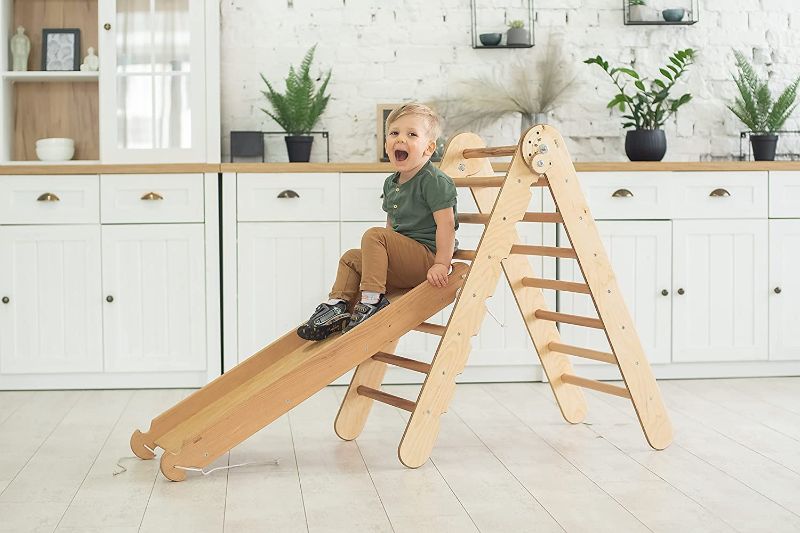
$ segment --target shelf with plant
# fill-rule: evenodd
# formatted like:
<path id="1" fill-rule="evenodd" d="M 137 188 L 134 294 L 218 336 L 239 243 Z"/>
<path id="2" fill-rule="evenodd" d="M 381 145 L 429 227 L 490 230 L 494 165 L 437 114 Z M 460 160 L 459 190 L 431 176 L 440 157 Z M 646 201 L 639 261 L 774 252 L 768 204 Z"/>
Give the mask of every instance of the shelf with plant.
<path id="1" fill-rule="evenodd" d="M 648 0 L 623 0 L 623 21 L 625 25 L 692 25 L 698 22 L 699 5 L 698 0 L 675 0 L 676 6 L 672 7 L 668 6 L 660 11 L 648 7 Z"/>

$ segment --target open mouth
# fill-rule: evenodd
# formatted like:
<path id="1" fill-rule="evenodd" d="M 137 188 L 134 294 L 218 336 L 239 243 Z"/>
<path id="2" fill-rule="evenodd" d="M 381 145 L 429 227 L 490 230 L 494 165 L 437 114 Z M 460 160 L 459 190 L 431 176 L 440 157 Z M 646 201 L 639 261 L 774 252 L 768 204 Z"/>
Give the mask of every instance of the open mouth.
<path id="1" fill-rule="evenodd" d="M 395 150 L 394 152 L 395 160 L 398 161 L 403 161 L 407 159 L 408 157 L 408 152 L 403 150 Z"/>

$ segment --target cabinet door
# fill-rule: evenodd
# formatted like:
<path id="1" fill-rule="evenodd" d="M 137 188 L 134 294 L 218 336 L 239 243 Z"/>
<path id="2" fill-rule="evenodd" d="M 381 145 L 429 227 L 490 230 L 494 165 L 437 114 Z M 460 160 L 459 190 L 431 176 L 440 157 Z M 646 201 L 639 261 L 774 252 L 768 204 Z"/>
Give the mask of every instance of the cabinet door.
<path id="1" fill-rule="evenodd" d="M 99 3 L 100 71 L 100 157 L 105 162 L 141 162 L 144 158 L 149 162 L 205 162 L 205 100 L 205 33 L 204 2 L 184 0 L 106 0 Z"/>
<path id="2" fill-rule="evenodd" d="M 768 220 L 744 219 L 740 220 L 673 221 L 673 362 L 763 360 L 767 358 L 768 266 Z"/>
<path id="3" fill-rule="evenodd" d="M 770 246 L 769 324 L 770 334 L 769 358 L 773 360 L 800 360 L 800 337 L 797 333 L 800 329 L 800 278 L 796 275 L 800 264 L 800 220 L 769 220 Z"/>
<path id="4" fill-rule="evenodd" d="M 204 232 L 202 224 L 165 224 L 161 225 L 133 225 L 103 226 L 103 285 L 104 351 L 107 371 L 198 371 L 206 369 L 205 318 L 205 277 Z"/>
<path id="5" fill-rule="evenodd" d="M 669 363 L 671 350 L 670 298 L 669 291 L 671 284 L 671 221 L 598 221 L 597 226 L 601 236 L 624 300 L 633 319 L 645 353 L 650 363 Z M 605 333 L 600 330 L 561 323 L 560 329 L 562 340 L 568 344 L 604 351 L 611 351 Z M 597 317 L 596 309 L 589 295 L 561 291 L 559 298 L 560 311 L 569 314 Z M 560 279 L 583 282 L 583 277 L 575 260 L 559 259 Z M 561 227 L 560 246 L 568 246 L 569 242 Z M 596 364 L 591 360 L 575 359 L 581 363 Z"/>
<path id="6" fill-rule="evenodd" d="M 0 354 L 0 373 L 42 373 L 97 372 L 103 370 L 101 320 L 100 235 L 99 226 L 32 226 L 0 227 L 0 300 Z"/>
<path id="7" fill-rule="evenodd" d="M 268 223 L 238 223 L 238 351 L 240 362 L 286 333 L 296 328 L 309 317 L 320 302 L 326 300 L 334 281 L 339 257 L 339 222 L 292 223 L 288 222 Z"/>

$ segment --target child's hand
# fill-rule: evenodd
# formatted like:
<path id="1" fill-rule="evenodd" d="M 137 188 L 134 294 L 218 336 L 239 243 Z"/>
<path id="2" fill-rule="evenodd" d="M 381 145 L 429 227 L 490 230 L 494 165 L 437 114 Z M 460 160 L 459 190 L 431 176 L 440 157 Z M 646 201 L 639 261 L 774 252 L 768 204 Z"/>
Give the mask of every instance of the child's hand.
<path id="1" fill-rule="evenodd" d="M 449 267 L 442 264 L 436 263 L 427 271 L 427 279 L 434 287 L 445 287 L 448 282 L 448 275 Z"/>

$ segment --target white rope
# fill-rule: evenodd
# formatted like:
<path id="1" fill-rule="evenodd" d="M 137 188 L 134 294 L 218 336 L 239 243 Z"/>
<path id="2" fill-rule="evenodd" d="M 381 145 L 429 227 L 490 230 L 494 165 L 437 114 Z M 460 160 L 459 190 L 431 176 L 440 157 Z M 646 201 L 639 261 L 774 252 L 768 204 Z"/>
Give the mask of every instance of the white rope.
<path id="1" fill-rule="evenodd" d="M 174 468 L 182 470 L 200 472 L 204 477 L 218 470 L 229 469 L 246 466 L 259 465 L 272 465 L 277 466 L 280 464 L 279 459 L 274 459 L 270 461 L 254 462 L 249 462 L 231 465 L 217 467 L 210 470 L 206 471 L 201 468 L 193 467 L 186 467 L 175 465 Z"/>
<path id="2" fill-rule="evenodd" d="M 486 307 L 486 309 L 487 313 L 491 316 L 500 327 L 505 327 L 503 323 L 500 322 L 497 318 L 491 311 L 489 308 L 488 304 Z"/>
<path id="3" fill-rule="evenodd" d="M 121 464 L 123 460 L 134 459 L 141 459 L 137 456 L 124 456 L 126 457 L 121 457 L 117 460 L 116 465 L 121 470 L 112 471 L 112 476 L 116 476 L 123 473 L 127 471 L 127 468 Z M 155 455 L 156 453 L 154 449 L 145 444 L 142 444 L 145 448 Z"/>

